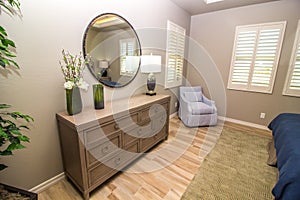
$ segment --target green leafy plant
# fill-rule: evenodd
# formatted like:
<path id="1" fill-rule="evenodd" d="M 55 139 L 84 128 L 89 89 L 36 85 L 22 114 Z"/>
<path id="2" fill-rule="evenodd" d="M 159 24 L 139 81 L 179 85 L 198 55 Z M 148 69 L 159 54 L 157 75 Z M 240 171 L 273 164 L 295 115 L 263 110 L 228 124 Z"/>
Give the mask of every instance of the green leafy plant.
<path id="1" fill-rule="evenodd" d="M 14 42 L 8 38 L 8 35 L 5 29 L 0 25 L 0 65 L 2 68 L 6 68 L 8 66 L 13 66 L 19 69 L 19 65 L 13 60 L 16 56 L 14 52 L 13 51 L 16 47 Z M 0 0 L 0 10 L 12 15 L 19 15 L 20 11 L 20 4 L 18 0 Z"/>
<path id="2" fill-rule="evenodd" d="M 13 151 L 18 149 L 22 149 L 26 147 L 20 143 L 25 142 L 29 142 L 29 138 L 21 133 L 22 129 L 29 129 L 27 125 L 22 124 L 18 125 L 13 121 L 11 120 L 16 120 L 21 119 L 27 122 L 33 122 L 34 120 L 31 116 L 22 114 L 23 113 L 17 112 L 10 112 L 2 111 L 4 112 L 0 112 L 0 155 L 2 156 L 6 156 L 13 155 Z M 12 106 L 5 104 L 0 104 L 0 110 L 4 110 L 9 108 Z M 7 166 L 3 164 L 0 163 L 0 170 L 4 170 Z M 6 143 L 10 143 L 8 145 L 4 146 Z"/>
<path id="3" fill-rule="evenodd" d="M 13 151 L 18 149 L 22 149 L 26 147 L 21 143 L 25 142 L 29 142 L 29 138 L 27 136 L 23 135 L 21 131 L 29 129 L 27 125 L 21 124 L 22 121 L 27 123 L 35 121 L 31 116 L 23 114 L 19 112 L 11 112 L 6 110 L 12 107 L 7 104 L 0 104 L 0 156 L 8 156 L 13 155 Z M 13 66 L 19 69 L 19 65 L 13 60 L 16 56 L 13 52 L 14 48 L 16 47 L 14 42 L 7 37 L 8 35 L 5 29 L 0 25 L 0 65 L 4 70 L 9 66 Z M 20 12 L 20 4 L 18 0 L 0 0 L 0 11 L 3 11 L 8 14 L 13 15 L 18 15 Z M 0 171 L 8 167 L 4 164 L 0 163 Z"/>

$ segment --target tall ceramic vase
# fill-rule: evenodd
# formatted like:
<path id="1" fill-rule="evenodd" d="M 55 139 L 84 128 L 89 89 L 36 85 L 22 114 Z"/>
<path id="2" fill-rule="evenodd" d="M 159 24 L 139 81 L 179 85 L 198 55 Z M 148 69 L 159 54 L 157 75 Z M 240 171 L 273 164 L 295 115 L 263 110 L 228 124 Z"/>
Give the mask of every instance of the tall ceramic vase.
<path id="1" fill-rule="evenodd" d="M 69 115 L 73 115 L 81 112 L 82 110 L 82 102 L 80 93 L 80 89 L 77 87 L 75 87 L 71 89 L 66 89 L 66 95 L 67 111 Z"/>

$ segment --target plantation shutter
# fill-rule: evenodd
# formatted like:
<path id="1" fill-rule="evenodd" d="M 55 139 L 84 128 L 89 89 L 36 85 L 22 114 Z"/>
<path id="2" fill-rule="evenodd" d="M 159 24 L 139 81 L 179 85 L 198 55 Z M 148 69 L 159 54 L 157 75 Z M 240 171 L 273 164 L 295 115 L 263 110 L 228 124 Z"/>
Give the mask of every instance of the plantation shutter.
<path id="1" fill-rule="evenodd" d="M 172 22 L 168 21 L 167 28 L 167 49 L 166 62 L 165 83 L 165 88 L 169 88 L 179 86 L 182 84 L 182 80 L 183 66 L 184 61 L 185 39 L 185 29 Z"/>
<path id="2" fill-rule="evenodd" d="M 124 39 L 120 40 L 120 75 L 129 75 L 130 72 L 127 72 L 126 67 L 126 56 L 132 56 L 134 55 L 135 47 L 135 40 L 132 38 L 128 39 Z"/>
<path id="3" fill-rule="evenodd" d="M 299 96 L 300 98 L 300 21 L 299 19 L 294 45 L 292 54 L 291 58 L 288 72 L 284 89 L 284 93 L 282 94 L 294 96 Z"/>
<path id="4" fill-rule="evenodd" d="M 257 24 L 259 25 L 241 26 L 237 27 L 231 65 L 230 75 L 228 83 L 228 89 L 234 89 L 267 93 L 271 93 L 273 88 L 278 63 L 281 49 L 286 22 L 277 22 L 279 23 Z"/>
<path id="5" fill-rule="evenodd" d="M 237 39 L 235 50 L 236 48 L 235 57 L 233 62 L 233 68 L 231 84 L 245 86 L 244 88 L 246 88 L 248 84 L 250 71 L 253 60 L 254 53 L 255 49 L 256 37 L 257 36 L 256 31 L 246 30 L 241 30 L 237 36 L 236 41 Z"/>

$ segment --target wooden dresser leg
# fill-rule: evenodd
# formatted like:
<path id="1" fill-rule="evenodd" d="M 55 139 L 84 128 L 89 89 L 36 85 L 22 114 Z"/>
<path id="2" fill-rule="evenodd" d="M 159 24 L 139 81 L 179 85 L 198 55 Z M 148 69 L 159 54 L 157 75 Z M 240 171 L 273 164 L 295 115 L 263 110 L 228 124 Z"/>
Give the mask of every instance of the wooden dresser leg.
<path id="1" fill-rule="evenodd" d="M 83 194 L 84 200 L 89 200 L 89 192 L 87 191 L 86 190 Z"/>

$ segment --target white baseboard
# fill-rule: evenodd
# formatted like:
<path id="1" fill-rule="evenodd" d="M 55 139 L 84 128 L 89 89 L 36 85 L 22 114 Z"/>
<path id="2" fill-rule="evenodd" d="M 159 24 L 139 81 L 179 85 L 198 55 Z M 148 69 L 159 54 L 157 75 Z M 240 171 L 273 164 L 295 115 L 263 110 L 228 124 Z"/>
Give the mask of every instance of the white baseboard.
<path id="1" fill-rule="evenodd" d="M 170 116 L 169 114 L 169 119 L 170 119 L 177 116 L 178 114 L 178 112 L 176 112 L 172 113 Z"/>
<path id="2" fill-rule="evenodd" d="M 29 190 L 30 192 L 39 193 L 47 189 L 51 186 L 63 179 L 65 178 L 65 173 L 64 172 L 60 174 L 59 174 L 54 177 L 53 177 L 50 179 L 34 187 Z"/>
<path id="3" fill-rule="evenodd" d="M 218 118 L 219 120 L 231 122 L 239 124 L 248 126 L 261 129 L 266 130 L 270 130 L 265 126 L 253 123 L 240 120 L 230 118 L 221 116 L 218 116 Z"/>

